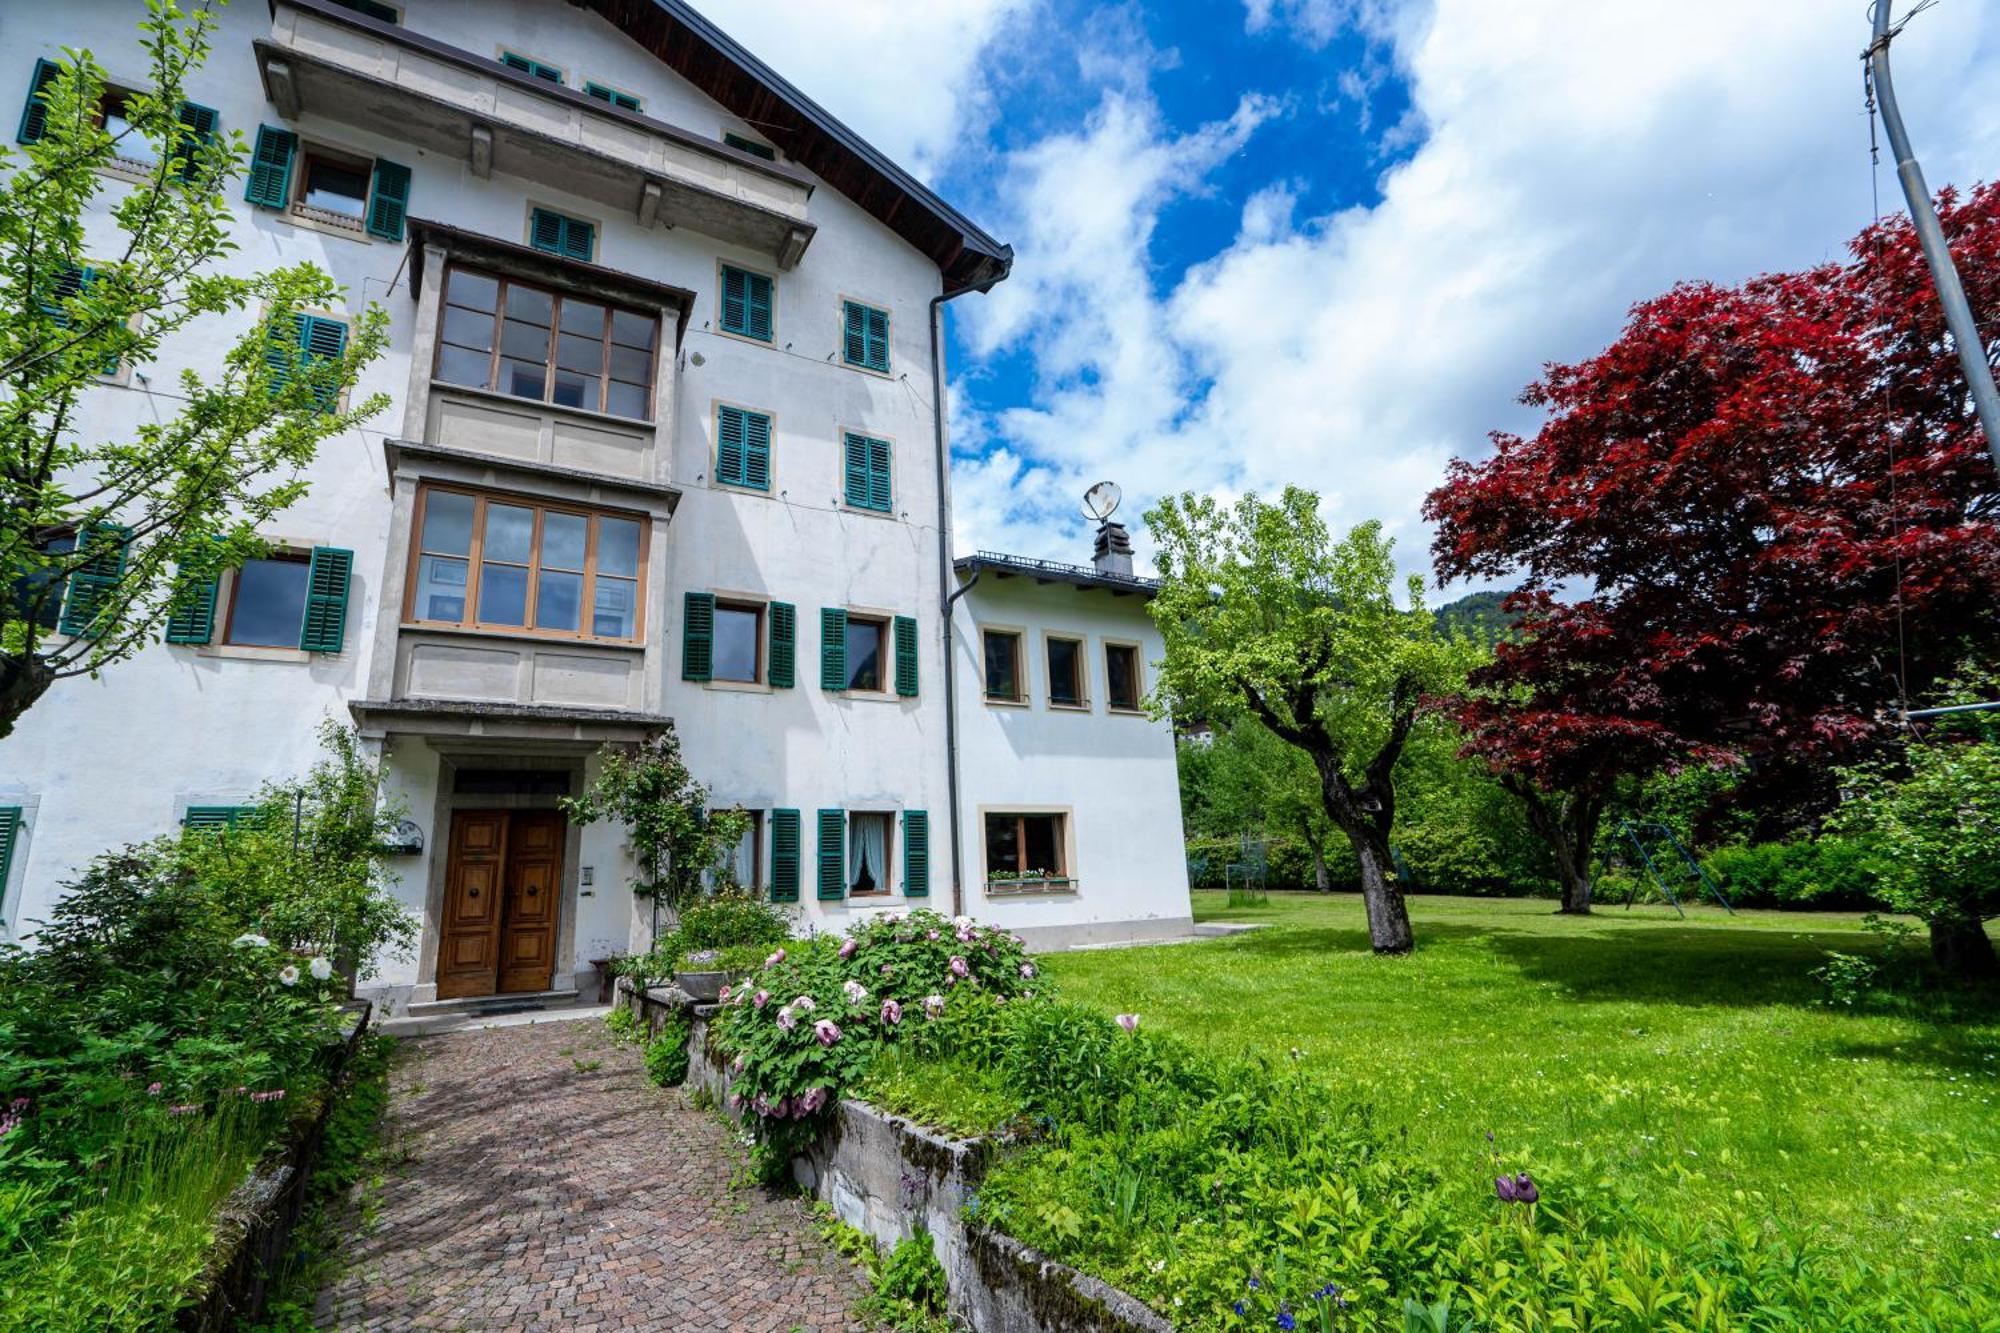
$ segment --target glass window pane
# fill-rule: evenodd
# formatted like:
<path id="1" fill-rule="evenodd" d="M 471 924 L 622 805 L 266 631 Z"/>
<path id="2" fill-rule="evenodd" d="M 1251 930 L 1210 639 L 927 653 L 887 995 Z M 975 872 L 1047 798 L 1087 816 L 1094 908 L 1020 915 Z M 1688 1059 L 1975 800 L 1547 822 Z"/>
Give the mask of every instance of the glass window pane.
<path id="1" fill-rule="evenodd" d="M 496 308 L 499 286 L 497 279 L 464 270 L 452 270 L 446 298 L 450 304 L 491 314 Z"/>
<path id="2" fill-rule="evenodd" d="M 420 558 L 416 594 L 413 612 L 415 619 L 462 624 L 465 619 L 468 562 L 462 559 L 425 555 Z"/>
<path id="3" fill-rule="evenodd" d="M 578 571 L 584 568 L 589 520 L 586 516 L 546 510 L 543 520 L 541 567 Z"/>
<path id="4" fill-rule="evenodd" d="M 610 357 L 610 373 L 616 379 L 642 385 L 649 381 L 652 364 L 652 354 L 647 351 L 613 345 Z"/>
<path id="5" fill-rule="evenodd" d="M 437 371 L 438 378 L 448 383 L 484 388 L 488 386 L 488 380 L 492 362 L 490 352 L 468 349 L 446 344 L 441 348 Z"/>
<path id="6" fill-rule="evenodd" d="M 638 571 L 638 559 L 640 527 L 636 521 L 600 516 L 598 522 L 597 570 L 600 576 L 609 575 L 635 577 Z"/>
<path id="7" fill-rule="evenodd" d="M 622 310 L 614 310 L 612 317 L 612 338 L 615 343 L 650 351 L 654 347 L 657 322 L 656 318 Z"/>
<path id="8" fill-rule="evenodd" d="M 157 153 L 152 143 L 126 118 L 122 98 L 106 109 L 103 128 L 115 141 L 112 151 L 116 157 L 125 161 L 151 164 L 158 161 Z"/>
<path id="9" fill-rule="evenodd" d="M 633 636 L 636 625 L 636 580 L 612 578 L 600 574 L 595 582 L 592 633 L 601 637 L 627 639 Z"/>
<path id="10" fill-rule="evenodd" d="M 581 574 L 543 570 L 538 577 L 535 623 L 538 628 L 576 632 L 580 625 L 583 580 Z"/>
<path id="11" fill-rule="evenodd" d="M 364 215 L 369 191 L 369 176 L 365 169 L 308 156 L 302 201 L 307 206 L 359 218 Z"/>
<path id="12" fill-rule="evenodd" d="M 603 375 L 604 345 L 600 340 L 565 332 L 558 335 L 557 365 L 562 369 L 581 373 L 594 378 Z"/>
<path id="13" fill-rule="evenodd" d="M 1018 821 L 1013 815 L 987 815 L 985 837 L 988 875 L 1013 872 L 1018 866 Z"/>
<path id="14" fill-rule="evenodd" d="M 499 387 L 501 391 L 512 395 L 539 401 L 546 397 L 546 366 L 539 361 L 531 363 L 515 360 L 502 360 L 499 370 Z"/>
<path id="15" fill-rule="evenodd" d="M 530 560 L 532 545 L 534 511 L 526 507 L 494 503 L 488 503 L 486 513 L 483 549 L 485 559 L 527 564 Z"/>
<path id="16" fill-rule="evenodd" d="M 1024 870 L 1055 876 L 1063 874 L 1058 836 L 1058 817 L 1046 815 L 1026 817 L 1023 822 L 1026 838 Z"/>
<path id="17" fill-rule="evenodd" d="M 714 679 L 754 683 L 758 678 L 759 632 L 761 617 L 757 610 L 717 606 L 714 615 L 712 675 Z"/>
<path id="18" fill-rule="evenodd" d="M 882 688 L 879 662 L 882 632 L 881 622 L 855 620 L 850 618 L 847 624 L 846 652 L 849 677 L 848 689 L 871 690 Z"/>
<path id="19" fill-rule="evenodd" d="M 579 334 L 601 340 L 604 333 L 605 307 L 598 304 L 566 298 L 561 309 L 560 328 L 564 333 Z"/>
<path id="20" fill-rule="evenodd" d="M 598 405 L 598 382 L 595 377 L 587 378 L 569 370 L 558 370 L 554 377 L 553 391 L 549 401 L 559 405 L 595 410 Z"/>
<path id="21" fill-rule="evenodd" d="M 542 364 L 547 361 L 549 341 L 548 331 L 545 326 L 509 319 L 503 322 L 502 353 L 506 356 Z"/>
<path id="22" fill-rule="evenodd" d="M 1108 702 L 1115 707 L 1128 708 L 1137 707 L 1136 669 L 1136 651 L 1130 647 L 1115 645 L 1107 648 L 1106 664 L 1107 670 Z"/>
<path id="23" fill-rule="evenodd" d="M 1047 648 L 1050 700 L 1059 704 L 1077 704 L 1081 702 L 1078 669 L 1078 644 L 1072 640 L 1050 639 Z"/>
<path id="24" fill-rule="evenodd" d="M 641 386 L 613 380 L 607 387 L 607 399 L 605 410 L 612 414 L 635 419 L 646 419 L 650 414 L 650 392 Z"/>
<path id="25" fill-rule="evenodd" d="M 231 644 L 296 648 L 300 645 L 309 564 L 303 559 L 251 559 L 236 572 L 227 639 Z"/>
<path id="26" fill-rule="evenodd" d="M 985 666 L 985 691 L 988 697 L 1003 699 L 1019 698 L 1016 645 L 1018 640 L 1015 635 L 989 632 L 985 636 L 984 644 Z"/>
<path id="27" fill-rule="evenodd" d="M 493 345 L 494 321 L 490 313 L 468 310 L 447 306 L 444 311 L 441 337 L 444 342 L 478 350 L 490 351 Z"/>
<path id="28" fill-rule="evenodd" d="M 508 288 L 506 300 L 506 315 L 508 319 L 539 325 L 545 328 L 551 323 L 553 301 L 549 293 L 533 288 L 515 284 Z"/>
<path id="29" fill-rule="evenodd" d="M 426 551 L 464 555 L 470 553 L 475 497 L 454 492 L 432 490 L 426 493 L 424 527 L 421 546 Z"/>
<path id="30" fill-rule="evenodd" d="M 525 626 L 525 616 L 528 570 L 517 566 L 485 564 L 482 569 L 477 617 L 482 623 L 513 626 Z"/>

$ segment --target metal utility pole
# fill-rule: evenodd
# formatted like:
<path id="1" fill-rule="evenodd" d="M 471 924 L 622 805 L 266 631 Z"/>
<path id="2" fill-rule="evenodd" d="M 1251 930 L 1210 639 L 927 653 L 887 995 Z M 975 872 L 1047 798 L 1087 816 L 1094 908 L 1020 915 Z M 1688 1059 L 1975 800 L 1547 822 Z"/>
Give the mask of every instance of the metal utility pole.
<path id="1" fill-rule="evenodd" d="M 1990 458 L 2000 470 L 2000 394 L 1986 360 L 1985 349 L 1901 117 L 1890 72 L 1889 45 L 1895 33 L 1890 26 L 1891 0 L 1873 0 L 1873 38 L 1865 54 L 1877 101 L 1896 162 L 1897 172 L 1985 437 Z"/>

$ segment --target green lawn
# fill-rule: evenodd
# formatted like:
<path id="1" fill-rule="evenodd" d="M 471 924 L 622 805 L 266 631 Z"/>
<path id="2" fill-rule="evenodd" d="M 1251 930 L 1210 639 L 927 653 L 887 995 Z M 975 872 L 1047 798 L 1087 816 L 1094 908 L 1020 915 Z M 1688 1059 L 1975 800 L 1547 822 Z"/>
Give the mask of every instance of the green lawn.
<path id="1" fill-rule="evenodd" d="M 1552 1164 L 1639 1172 L 1699 1192 L 1757 1191 L 1779 1215 L 1822 1223 L 1893 1265 L 1900 1251 L 2000 1244 L 2000 1004 L 1967 1000 L 1904 1002 L 1895 1011 L 1835 1012 L 1818 1003 L 1821 988 L 1807 975 L 1827 950 L 1874 951 L 1857 914 L 1691 910 L 1684 922 L 1665 907 L 1607 908 L 1588 920 L 1556 917 L 1547 901 L 1412 897 L 1418 950 L 1406 959 L 1371 955 L 1358 896 L 1274 895 L 1268 907 L 1225 909 L 1221 893 L 1195 893 L 1195 918 L 1263 923 L 1247 935 L 1191 944 L 1049 955 L 1044 968 L 1067 998 L 1141 1016 L 1142 1023 L 1228 1054 L 1249 1051 L 1281 1059 L 1293 1051 L 1343 1092 L 1368 1103 L 1446 1170 L 1487 1173 L 1489 1129 L 1511 1165 Z"/>

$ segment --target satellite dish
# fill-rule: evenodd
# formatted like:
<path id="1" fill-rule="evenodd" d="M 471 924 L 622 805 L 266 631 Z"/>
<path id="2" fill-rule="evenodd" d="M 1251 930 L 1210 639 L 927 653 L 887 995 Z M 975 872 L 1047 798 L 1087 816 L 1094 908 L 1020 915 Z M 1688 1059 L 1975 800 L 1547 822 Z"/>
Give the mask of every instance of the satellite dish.
<path id="1" fill-rule="evenodd" d="M 1118 507 L 1122 498 L 1122 491 L 1116 482 L 1102 481 L 1090 487 L 1085 493 L 1083 504 L 1085 514 L 1101 523 L 1107 522 Z"/>

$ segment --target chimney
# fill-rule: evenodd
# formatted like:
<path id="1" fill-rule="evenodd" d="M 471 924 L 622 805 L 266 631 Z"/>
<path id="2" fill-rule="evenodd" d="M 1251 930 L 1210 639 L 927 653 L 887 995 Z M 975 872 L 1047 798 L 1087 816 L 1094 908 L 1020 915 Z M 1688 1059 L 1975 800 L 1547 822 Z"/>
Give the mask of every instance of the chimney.
<path id="1" fill-rule="evenodd" d="M 1134 577 L 1131 542 L 1125 525 L 1106 519 L 1096 533 L 1092 563 L 1097 573 L 1126 578 Z"/>

